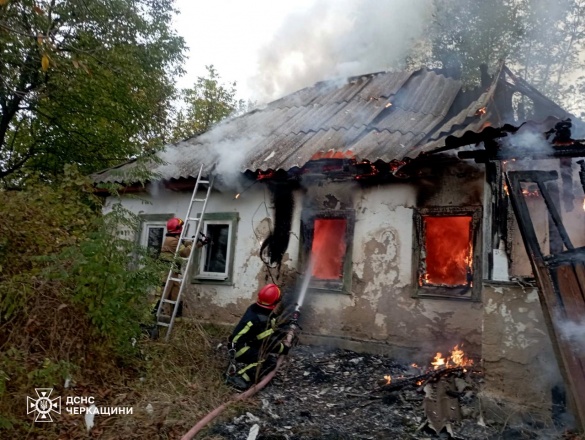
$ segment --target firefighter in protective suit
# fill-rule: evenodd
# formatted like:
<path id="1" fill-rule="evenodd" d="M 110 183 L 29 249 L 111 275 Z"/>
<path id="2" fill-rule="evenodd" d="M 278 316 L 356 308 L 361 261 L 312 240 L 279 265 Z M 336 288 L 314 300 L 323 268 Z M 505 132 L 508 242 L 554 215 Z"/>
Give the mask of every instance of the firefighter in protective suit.
<path id="1" fill-rule="evenodd" d="M 159 258 L 164 261 L 169 263 L 169 265 L 178 265 L 179 263 L 175 261 L 175 254 L 178 246 L 179 248 L 179 256 L 186 258 L 189 256 L 192 248 L 192 243 L 180 244 L 179 240 L 184 224 L 183 220 L 175 217 L 168 220 L 167 223 L 167 232 L 161 248 L 161 252 Z M 179 282 L 173 281 L 166 299 L 175 301 L 177 298 L 180 287 Z M 164 303 L 162 313 L 169 316 L 172 314 L 172 305 Z M 166 283 L 168 272 L 164 271 L 163 286 Z M 180 267 L 177 267 L 177 272 L 172 273 L 174 277 L 179 276 Z"/>
<path id="2" fill-rule="evenodd" d="M 277 307 L 281 299 L 281 292 L 279 287 L 274 284 L 268 284 L 259 291 L 256 303 L 250 305 L 237 325 L 229 338 L 230 365 L 226 374 L 226 382 L 235 388 L 242 390 L 249 388 L 255 381 L 257 374 L 263 375 L 275 367 L 274 355 L 282 354 L 287 355 L 290 348 L 281 342 L 287 334 L 278 327 L 277 322 L 279 315 Z"/>

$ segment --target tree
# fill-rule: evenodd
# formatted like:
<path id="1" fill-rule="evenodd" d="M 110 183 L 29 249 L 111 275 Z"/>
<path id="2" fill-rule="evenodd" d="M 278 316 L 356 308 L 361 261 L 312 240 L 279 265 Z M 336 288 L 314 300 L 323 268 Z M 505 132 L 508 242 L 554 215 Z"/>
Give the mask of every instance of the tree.
<path id="1" fill-rule="evenodd" d="M 201 134 L 209 129 L 212 125 L 229 116 L 245 112 L 251 104 L 247 104 L 242 100 L 236 99 L 236 83 L 226 84 L 221 83 L 221 78 L 214 66 L 206 66 L 207 72 L 207 77 L 198 77 L 193 87 L 182 91 L 182 96 L 185 107 L 177 112 L 173 130 L 173 140 L 179 140 L 189 138 Z"/>
<path id="2" fill-rule="evenodd" d="M 480 77 L 480 64 L 486 64 L 493 70 L 499 60 L 503 59 L 524 78 L 550 97 L 563 102 L 568 108 L 576 103 L 573 94 L 578 90 L 573 84 L 583 65 L 579 56 L 585 47 L 585 0 L 487 0 L 480 2 L 473 0 L 435 0 L 433 19 L 427 34 L 430 41 L 411 59 L 422 59 L 424 64 L 460 74 L 466 84 L 478 84 Z"/>
<path id="3" fill-rule="evenodd" d="M 493 67 L 499 59 L 505 58 L 515 49 L 520 33 L 517 23 L 518 6 L 514 0 L 487 0 L 479 2 L 472 0 L 444 0 L 434 2 L 435 10 L 428 34 L 430 39 L 430 50 L 427 56 L 426 63 L 440 66 L 456 77 L 462 77 L 466 83 L 479 83 L 480 71 L 479 67 L 482 63 Z"/>
<path id="4" fill-rule="evenodd" d="M 0 0 L 0 178 L 5 186 L 21 183 L 33 170 L 48 178 L 61 174 L 64 164 L 76 163 L 84 174 L 116 164 L 164 142 L 174 90 L 173 80 L 180 72 L 185 42 L 170 29 L 174 0 Z"/>

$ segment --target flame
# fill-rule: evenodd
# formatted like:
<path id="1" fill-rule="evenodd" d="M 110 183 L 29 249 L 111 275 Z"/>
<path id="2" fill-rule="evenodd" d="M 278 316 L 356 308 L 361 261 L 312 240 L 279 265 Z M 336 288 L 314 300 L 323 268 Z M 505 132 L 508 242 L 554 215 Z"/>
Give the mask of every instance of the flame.
<path id="1" fill-rule="evenodd" d="M 240 199 L 238 198 L 242 195 L 239 193 L 235 195 L 234 198 L 235 199 Z"/>
<path id="2" fill-rule="evenodd" d="M 391 384 L 392 380 L 391 376 L 389 375 L 385 375 L 384 378 L 386 380 L 386 384 Z"/>
<path id="3" fill-rule="evenodd" d="M 317 218 L 314 222 L 314 233 L 311 251 L 312 259 L 317 263 L 313 265 L 312 276 L 318 279 L 333 280 L 338 280 L 342 278 L 343 272 L 343 266 L 346 249 L 345 236 L 347 228 L 347 219 Z"/>
<path id="4" fill-rule="evenodd" d="M 478 109 L 475 114 L 477 116 L 482 116 L 487 113 L 487 109 L 484 105 L 484 107 Z"/>
<path id="5" fill-rule="evenodd" d="M 425 216 L 424 219 L 426 256 L 419 280 L 421 286 L 426 284 L 458 286 L 469 285 L 473 264 L 473 248 L 471 242 L 471 216 Z M 449 248 L 449 252 L 444 251 Z"/>
<path id="6" fill-rule="evenodd" d="M 274 171 L 270 170 L 269 170 L 265 172 L 263 171 L 258 171 L 257 178 L 257 180 L 261 180 L 273 178 L 275 174 Z"/>
<path id="7" fill-rule="evenodd" d="M 524 197 L 537 197 L 539 196 L 539 192 L 536 188 L 535 190 L 522 189 L 522 193 Z"/>
<path id="8" fill-rule="evenodd" d="M 505 182 L 503 186 L 504 192 L 505 192 L 508 197 L 509 195 L 509 189 L 506 183 Z"/>
<path id="9" fill-rule="evenodd" d="M 392 104 L 393 103 L 389 102 L 385 105 L 385 108 L 388 108 L 392 106 Z"/>
<path id="10" fill-rule="evenodd" d="M 473 365 L 473 360 L 469 359 L 465 354 L 458 344 L 451 350 L 451 354 L 444 359 L 439 351 L 436 355 L 431 363 L 434 367 L 433 369 L 459 367 L 464 367 Z"/>
<path id="11" fill-rule="evenodd" d="M 340 151 L 336 151 L 333 149 L 326 151 L 319 151 L 312 155 L 310 160 L 329 159 L 350 159 L 355 158 L 354 153 L 350 150 L 344 151 L 346 152 Z"/>
<path id="12" fill-rule="evenodd" d="M 583 201 L 583 209 L 585 212 L 585 198 Z"/>
<path id="13" fill-rule="evenodd" d="M 431 363 L 432 364 L 435 370 L 446 366 L 446 362 L 445 358 L 443 358 L 441 353 L 439 352 L 438 352 Z"/>

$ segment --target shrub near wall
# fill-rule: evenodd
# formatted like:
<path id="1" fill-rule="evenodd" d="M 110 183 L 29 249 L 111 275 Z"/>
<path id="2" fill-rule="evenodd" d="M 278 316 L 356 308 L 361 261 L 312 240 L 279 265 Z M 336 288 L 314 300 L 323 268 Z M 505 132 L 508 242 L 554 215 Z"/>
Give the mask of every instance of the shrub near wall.
<path id="1" fill-rule="evenodd" d="M 59 184 L 34 186 L 21 191 L 0 191 L 0 316 L 0 438 L 2 429 L 15 430 L 30 429 L 32 420 L 25 410 L 26 396 L 34 392 L 34 388 L 62 388 L 65 378 L 81 379 L 87 376 L 97 382 L 132 365 L 137 358 L 131 338 L 139 336 L 139 323 L 149 320 L 149 305 L 146 300 L 146 293 L 159 283 L 160 264 L 146 256 L 145 250 L 138 247 L 132 239 L 139 220 L 118 206 L 109 215 L 101 216 L 101 201 L 94 196 L 92 184 L 70 169 Z"/>

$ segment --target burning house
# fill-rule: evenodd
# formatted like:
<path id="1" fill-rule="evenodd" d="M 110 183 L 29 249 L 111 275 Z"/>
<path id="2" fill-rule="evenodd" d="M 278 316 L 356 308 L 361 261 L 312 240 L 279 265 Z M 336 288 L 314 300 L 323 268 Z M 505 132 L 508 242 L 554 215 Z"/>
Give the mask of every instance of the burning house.
<path id="1" fill-rule="evenodd" d="M 585 155 L 585 147 L 575 140 L 583 131 L 579 121 L 502 65 L 479 87 L 466 91 L 460 81 L 433 70 L 371 74 L 350 78 L 344 83 L 320 82 L 244 115 L 221 123 L 203 135 L 168 146 L 157 163 L 145 164 L 160 177 L 141 186 L 130 176 L 141 165 L 137 160 L 93 175 L 96 183 L 123 183 L 126 193 L 139 192 L 142 199 L 122 197 L 122 203 L 143 218 L 141 235 L 136 240 L 158 252 L 168 217 L 185 215 L 199 167 L 217 178 L 203 218 L 203 231 L 211 242 L 197 251 L 184 298 L 184 314 L 204 320 L 234 324 L 261 286 L 271 281 L 281 285 L 293 303 L 297 298 L 299 274 L 309 270 L 311 276 L 303 309 L 303 339 L 306 343 L 343 347 L 362 352 L 383 353 L 420 363 L 459 344 L 467 355 L 479 360 L 485 372 L 484 399 L 519 403 L 530 412 L 547 418 L 563 389 L 567 392 L 570 411 L 583 418 L 582 402 L 571 400 L 571 390 L 584 384 L 583 344 L 573 329 L 585 326 L 583 254 L 585 217 L 583 188 L 585 169 L 575 158 Z"/>

